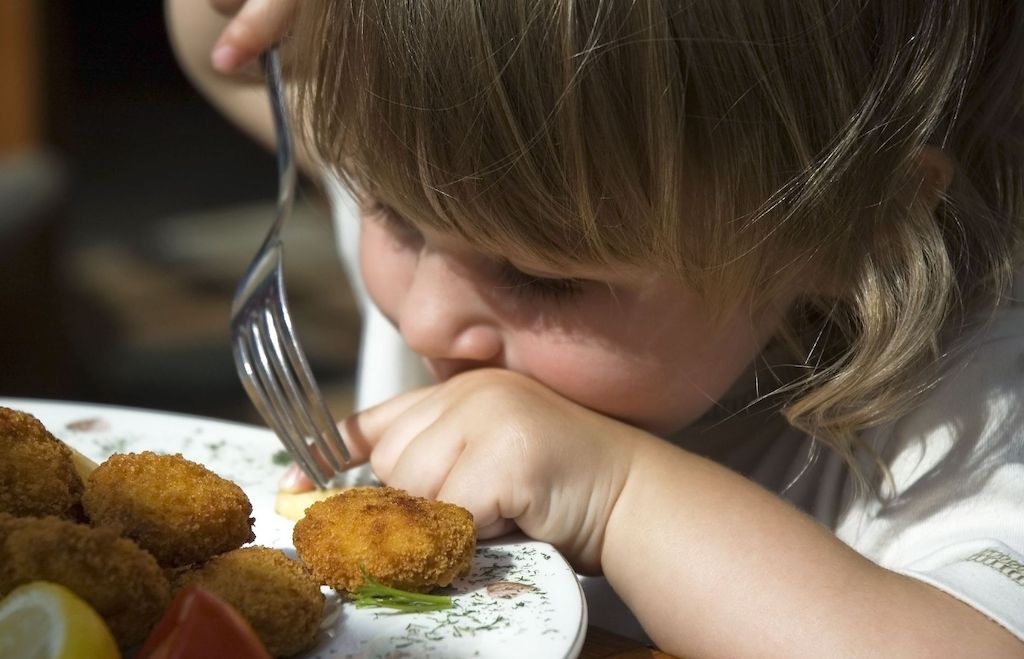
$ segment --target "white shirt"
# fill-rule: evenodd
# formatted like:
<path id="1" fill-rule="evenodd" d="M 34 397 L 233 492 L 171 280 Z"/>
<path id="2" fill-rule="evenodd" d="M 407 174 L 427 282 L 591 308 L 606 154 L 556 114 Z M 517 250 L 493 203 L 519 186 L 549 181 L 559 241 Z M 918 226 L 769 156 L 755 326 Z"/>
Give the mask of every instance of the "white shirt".
<path id="1" fill-rule="evenodd" d="M 932 392 L 909 414 L 894 423 L 866 432 L 864 437 L 886 463 L 893 479 L 881 488 L 881 497 L 857 490 L 841 457 L 817 446 L 773 412 L 731 416 L 727 404 L 671 439 L 694 450 L 706 445 L 709 456 L 779 494 L 834 531 L 848 545 L 885 568 L 926 582 L 972 605 L 1024 640 L 1024 304 L 1013 304 L 1000 310 L 956 357 Z M 398 333 L 369 302 L 358 271 L 358 220 L 354 201 L 332 176 L 325 179 L 332 200 L 339 250 L 364 314 L 355 408 L 361 409 L 431 381 L 419 358 L 406 347 Z M 643 640 L 643 630 L 624 609 L 604 579 L 583 579 L 591 623 Z M 1014 290 L 1024 292 L 1024 280 Z"/>
<path id="2" fill-rule="evenodd" d="M 389 399 L 402 392 L 430 384 L 432 379 L 419 357 L 408 348 L 397 331 L 369 300 L 359 271 L 358 246 L 360 224 L 357 204 L 350 194 L 333 175 L 324 176 L 325 188 L 331 201 L 337 247 L 363 318 L 355 391 L 355 410 L 361 410 Z"/>
<path id="3" fill-rule="evenodd" d="M 866 435 L 892 473 L 892 483 L 882 489 L 880 497 L 855 496 L 848 485 L 843 495 L 843 510 L 833 524 L 838 538 L 884 567 L 926 582 L 974 606 L 1024 640 L 1024 306 L 1017 304 L 1001 309 L 963 349 L 922 404 L 900 420 Z"/>
<path id="4" fill-rule="evenodd" d="M 692 450 L 695 444 L 709 448 L 704 453 L 776 492 L 835 532 L 836 536 L 861 554 L 887 569 L 924 581 L 975 607 L 1024 641 L 1024 304 L 1013 302 L 980 321 L 973 334 L 951 354 L 936 386 L 905 417 L 866 432 L 861 437 L 880 456 L 892 479 L 879 478 L 876 493 L 858 488 L 839 455 L 819 446 L 771 412 L 730 419 L 728 405 L 672 439 Z M 751 438 L 715 456 L 715 442 L 730 444 L 729 437 Z M 1018 275 L 1014 293 L 1024 292 L 1024 277 Z M 865 458 L 864 470 L 872 470 L 873 462 Z"/>

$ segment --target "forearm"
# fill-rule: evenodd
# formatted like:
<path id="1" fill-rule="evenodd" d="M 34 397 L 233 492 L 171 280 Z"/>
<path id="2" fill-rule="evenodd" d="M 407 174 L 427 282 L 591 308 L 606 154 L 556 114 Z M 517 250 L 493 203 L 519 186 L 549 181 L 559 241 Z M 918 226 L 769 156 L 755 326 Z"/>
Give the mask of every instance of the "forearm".
<path id="1" fill-rule="evenodd" d="M 887 656 L 1019 656 L 1023 648 L 1016 639 L 970 607 L 927 585 L 880 568 L 850 549 L 818 524 L 773 495 L 719 465 L 653 440 L 638 451 L 635 465 L 610 518 L 603 547 L 602 568 L 610 582 L 661 648 L 684 656 L 850 656 L 883 654 Z"/>

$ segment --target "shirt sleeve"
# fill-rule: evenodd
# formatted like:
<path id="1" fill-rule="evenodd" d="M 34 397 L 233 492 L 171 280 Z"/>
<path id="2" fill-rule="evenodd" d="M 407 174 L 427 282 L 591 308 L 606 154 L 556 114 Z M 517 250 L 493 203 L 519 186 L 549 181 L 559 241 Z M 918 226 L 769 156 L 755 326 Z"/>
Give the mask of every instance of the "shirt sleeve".
<path id="1" fill-rule="evenodd" d="M 896 571 L 929 584 L 967 603 L 997 622 L 1024 641 L 1024 556 L 996 540 L 987 540 L 961 546 L 944 549 L 926 560 L 927 565 L 911 566 Z"/>
<path id="2" fill-rule="evenodd" d="M 876 493 L 853 493 L 855 488 L 847 487 L 847 504 L 837 523 L 836 536 L 884 568 L 924 581 L 974 607 L 1024 641 L 1024 371 L 1024 316 L 1015 311 L 995 321 L 963 352 L 957 365 L 947 370 L 926 401 L 901 420 L 866 437 L 891 472 L 889 479 L 881 479 Z"/>

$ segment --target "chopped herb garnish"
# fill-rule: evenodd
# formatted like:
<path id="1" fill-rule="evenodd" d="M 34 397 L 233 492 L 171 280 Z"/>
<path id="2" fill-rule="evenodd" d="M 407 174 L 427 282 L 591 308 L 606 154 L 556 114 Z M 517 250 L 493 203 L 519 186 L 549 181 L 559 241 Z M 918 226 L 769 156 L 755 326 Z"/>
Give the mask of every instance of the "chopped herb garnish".
<path id="1" fill-rule="evenodd" d="M 285 466 L 290 464 L 294 461 L 291 455 L 287 450 L 278 450 L 272 457 L 273 464 L 280 466 Z"/>
<path id="2" fill-rule="evenodd" d="M 364 578 L 364 583 L 352 594 L 352 600 L 357 608 L 381 607 L 394 609 L 401 612 L 416 612 L 435 611 L 452 608 L 452 600 L 450 596 L 422 594 L 402 590 L 382 585 L 370 577 L 362 566 L 359 566 Z"/>

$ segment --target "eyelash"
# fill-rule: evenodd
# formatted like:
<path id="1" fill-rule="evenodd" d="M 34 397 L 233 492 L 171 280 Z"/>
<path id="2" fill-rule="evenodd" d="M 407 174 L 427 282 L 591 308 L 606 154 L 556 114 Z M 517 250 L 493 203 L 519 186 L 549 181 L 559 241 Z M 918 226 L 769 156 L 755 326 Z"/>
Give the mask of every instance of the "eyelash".
<path id="1" fill-rule="evenodd" d="M 423 238 L 418 229 L 396 213 L 388 206 L 376 200 L 372 200 L 366 204 L 365 211 L 368 215 L 372 215 L 377 221 L 381 222 L 394 239 L 405 245 L 417 243 Z"/>
<path id="2" fill-rule="evenodd" d="M 570 278 L 554 278 L 540 277 L 523 272 L 507 261 L 503 261 L 498 264 L 497 275 L 502 288 L 524 298 L 556 302 L 570 301 L 583 293 L 581 280 Z M 423 238 L 416 227 L 398 215 L 388 206 L 376 200 L 369 200 L 365 207 L 365 212 L 381 222 L 396 240 L 406 245 L 417 243 Z"/>
<path id="3" fill-rule="evenodd" d="M 581 280 L 569 278 L 547 278 L 534 276 L 521 271 L 508 262 L 503 262 L 498 271 L 503 287 L 522 297 L 557 302 L 563 302 L 573 300 L 583 292 Z"/>

